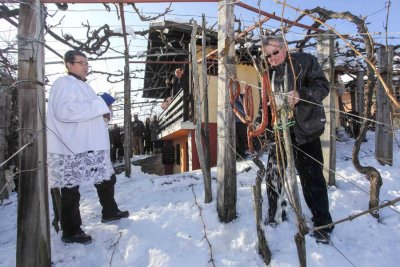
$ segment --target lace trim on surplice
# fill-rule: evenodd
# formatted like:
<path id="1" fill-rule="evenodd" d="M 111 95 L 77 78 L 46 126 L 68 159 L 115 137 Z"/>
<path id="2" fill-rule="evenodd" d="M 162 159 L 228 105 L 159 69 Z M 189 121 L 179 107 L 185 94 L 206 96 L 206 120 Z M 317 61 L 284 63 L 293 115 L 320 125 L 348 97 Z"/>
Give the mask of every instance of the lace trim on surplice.
<path id="1" fill-rule="evenodd" d="M 96 184 L 109 179 L 114 172 L 110 158 L 110 150 L 102 150 L 100 151 L 93 151 L 80 153 L 73 155 L 67 155 L 52 153 L 48 153 L 48 174 L 50 187 L 66 187 L 71 188 L 86 182 L 91 182 Z"/>

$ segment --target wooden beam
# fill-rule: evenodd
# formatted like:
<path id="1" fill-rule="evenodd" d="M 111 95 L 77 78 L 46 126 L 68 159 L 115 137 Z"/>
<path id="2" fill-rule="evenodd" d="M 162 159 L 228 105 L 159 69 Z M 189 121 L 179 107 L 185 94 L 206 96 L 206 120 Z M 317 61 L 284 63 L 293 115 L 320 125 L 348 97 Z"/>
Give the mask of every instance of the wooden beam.
<path id="1" fill-rule="evenodd" d="M 243 3 L 239 1 L 234 3 L 236 5 L 262 15 L 265 16 L 265 17 L 255 24 L 247 28 L 236 37 L 235 40 L 237 40 L 242 37 L 246 35 L 249 32 L 253 30 L 269 20 L 272 19 L 285 22 L 291 25 L 293 25 L 306 29 L 312 30 L 318 32 L 322 32 L 323 30 L 316 28 L 303 24 L 283 18 L 267 12 L 263 11 L 259 9 Z M 218 52 L 218 49 L 216 49 L 212 51 L 205 57 L 210 57 L 214 55 Z M 200 60 L 197 62 L 200 63 Z"/>
<path id="2" fill-rule="evenodd" d="M 323 30 L 318 28 L 316 28 L 303 24 L 293 21 L 283 18 L 267 12 L 263 11 L 259 9 L 243 3 L 241 2 L 236 2 L 235 5 L 237 5 L 241 7 L 262 15 L 275 20 L 280 21 L 306 29 L 312 30 L 317 32 L 321 32 L 325 30 Z"/>
<path id="3" fill-rule="evenodd" d="M 270 19 L 269 17 L 265 17 L 258 22 L 251 26 L 247 28 L 237 36 L 236 37 L 234 40 L 235 41 L 242 37 L 243 37 L 249 32 L 253 30 L 257 27 L 258 27 Z M 206 58 L 208 58 L 214 55 L 218 52 L 218 49 L 216 49 L 210 52 L 210 53 L 206 55 Z M 202 59 L 199 59 L 198 62 L 200 64 Z"/>
<path id="4" fill-rule="evenodd" d="M 147 60 L 143 61 L 129 61 L 129 63 L 138 64 L 189 64 L 192 62 L 190 61 L 158 61 Z"/>

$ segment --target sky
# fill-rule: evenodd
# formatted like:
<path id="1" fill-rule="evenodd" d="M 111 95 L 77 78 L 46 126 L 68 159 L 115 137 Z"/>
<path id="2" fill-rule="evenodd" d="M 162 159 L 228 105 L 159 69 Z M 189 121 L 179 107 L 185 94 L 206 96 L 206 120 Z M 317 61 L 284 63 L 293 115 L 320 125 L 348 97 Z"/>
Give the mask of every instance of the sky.
<path id="1" fill-rule="evenodd" d="M 64 244 L 61 240 L 61 233 L 56 233 L 54 229 L 50 229 L 52 260 L 52 267 L 86 267 L 90 266 L 143 267 L 260 267 L 265 266 L 257 251 L 257 235 L 253 210 L 252 187 L 255 182 L 257 168 L 250 159 L 237 162 L 237 218 L 229 223 L 221 223 L 218 218 L 216 207 L 216 168 L 212 168 L 212 190 L 213 202 L 204 204 L 204 192 L 203 179 L 200 171 L 164 176 L 159 176 L 143 173 L 139 166 L 132 165 L 132 175 L 128 178 L 122 173 L 117 175 L 116 200 L 121 210 L 130 210 L 129 218 L 103 224 L 101 220 L 101 210 L 94 185 L 84 185 L 80 187 L 81 199 L 80 204 L 84 230 L 93 237 L 93 241 L 90 245 Z M 307 266 L 336 267 L 376 267 L 397 266 L 400 259 L 400 202 L 381 210 L 381 219 L 378 223 L 370 214 L 336 225 L 329 245 L 317 244 L 310 235 L 305 236 Z M 336 186 L 328 186 L 330 209 L 334 222 L 368 209 L 369 193 L 369 181 L 355 170 L 351 162 L 351 156 L 354 139 L 341 142 L 337 141 L 337 151 Z M 360 163 L 364 166 L 373 166 L 380 172 L 383 182 L 380 192 L 380 203 L 400 197 L 400 150 L 399 145 L 400 131 L 396 130 L 393 148 L 393 166 L 381 166 L 374 157 L 374 132 L 367 132 L 367 142 L 361 144 Z M 296 247 L 293 238 L 296 233 L 296 222 L 293 210 L 288 208 L 288 220 L 276 227 L 264 226 L 265 234 L 272 256 L 271 267 L 299 267 Z M 16 265 L 17 207 L 17 196 L 14 192 L 0 207 L 0 266 L 8 267 Z M 297 177 L 302 209 L 308 226 L 312 226 L 311 214 L 304 201 L 299 180 Z M 264 220 L 268 206 L 264 182 L 262 186 Z M 54 219 L 50 202 L 50 220 Z M 262 159 L 266 165 L 267 154 Z M 211 251 L 214 264 L 210 263 Z M 142 158 L 136 155 L 132 161 Z"/>
<path id="2" fill-rule="evenodd" d="M 115 11 L 114 5 L 110 5 L 112 12 L 106 12 L 104 6 L 100 4 L 69 4 L 68 11 L 57 11 L 55 4 L 47 4 L 48 15 L 45 24 L 56 26 L 52 29 L 58 33 L 70 33 L 77 39 L 82 40 L 86 39 L 86 30 L 81 23 L 89 23 L 93 28 L 108 24 L 112 30 L 121 31 L 121 23 Z M 286 3 L 300 9 L 313 8 L 319 6 L 337 12 L 349 11 L 355 15 L 366 17 L 370 31 L 376 33 L 371 36 L 378 42 L 384 43 L 384 27 L 387 13 L 385 8 L 387 0 L 376 0 L 372 1 L 358 0 L 349 1 L 345 0 L 309 0 L 305 1 L 287 0 Z M 171 4 L 172 12 L 161 18 L 181 22 L 186 22 L 193 18 L 200 24 L 202 13 L 206 14 L 207 25 L 211 26 L 217 21 L 218 13 L 217 3 L 194 3 L 184 2 Z M 283 8 L 279 1 L 267 0 L 260 1 L 254 0 L 248 0 L 242 2 L 256 8 L 259 1 L 261 10 L 294 20 L 301 14 L 289 7 Z M 108 83 L 105 75 L 88 75 L 88 81 L 97 93 L 108 92 L 122 100 L 122 94 L 118 95 L 118 92 L 122 92 L 124 87 L 123 83 Z M 400 0 L 391 0 L 388 28 L 390 43 L 398 44 L 400 37 L 400 24 L 395 11 L 400 10 Z M 65 72 L 61 59 L 46 49 L 46 74 L 50 81 L 46 89 L 49 89 L 53 81 Z M 130 6 L 125 5 L 125 15 L 128 31 L 140 31 L 148 29 L 149 22 L 141 21 Z M 124 65 L 123 59 L 115 59 L 111 60 L 101 60 L 91 63 L 93 70 L 99 70 L 107 72 L 116 73 L 123 71 Z M 135 56 L 147 50 L 147 42 L 144 37 L 130 35 L 128 38 L 130 55 Z M 242 22 L 242 28 L 254 24 L 258 19 L 258 14 L 247 10 L 241 7 L 235 7 L 235 14 Z M 0 43 L 3 47 L 7 42 L 16 38 L 17 30 L 0 19 Z M 161 3 L 153 4 L 137 4 L 138 9 L 146 16 L 154 16 L 163 11 L 168 4 Z M 346 21 L 333 20 L 328 22 L 333 27 L 343 34 L 356 34 L 357 30 L 354 25 Z M 122 56 L 124 46 L 121 38 L 112 38 L 111 43 L 112 51 L 107 52 L 106 57 Z M 50 37 L 46 35 L 46 43 L 61 54 L 65 53 L 69 48 L 56 42 Z M 298 28 L 295 28 L 287 34 L 287 39 L 294 40 L 303 38 L 305 31 Z M 143 73 L 141 72 L 136 79 L 132 79 L 131 88 L 135 90 L 143 88 Z M 142 115 L 141 119 L 149 115 L 149 109 L 136 109 L 132 112 Z M 271 20 L 264 24 L 269 29 L 276 29 L 280 22 Z M 132 93 L 132 101 L 142 102 L 141 92 Z M 144 64 L 130 64 L 130 70 L 144 70 Z M 120 123 L 123 113 L 115 110 L 115 122 Z M 308 17 L 300 22 L 310 25 L 312 21 Z M 159 114 L 162 110 L 156 107 L 152 113 Z M 134 60 L 144 60 L 144 58 L 134 58 Z M 259 34 L 257 29 L 255 35 Z"/>

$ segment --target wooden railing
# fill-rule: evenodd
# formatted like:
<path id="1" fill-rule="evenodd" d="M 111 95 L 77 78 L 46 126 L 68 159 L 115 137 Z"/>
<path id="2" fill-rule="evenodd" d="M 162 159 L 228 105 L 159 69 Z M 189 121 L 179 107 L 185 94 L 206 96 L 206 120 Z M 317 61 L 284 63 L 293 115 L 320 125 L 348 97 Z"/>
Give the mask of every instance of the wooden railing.
<path id="1" fill-rule="evenodd" d="M 176 123 L 182 122 L 184 120 L 183 107 L 183 90 L 181 90 L 173 99 L 172 101 L 166 109 L 160 114 L 159 119 L 160 132 L 161 132 L 170 126 Z"/>

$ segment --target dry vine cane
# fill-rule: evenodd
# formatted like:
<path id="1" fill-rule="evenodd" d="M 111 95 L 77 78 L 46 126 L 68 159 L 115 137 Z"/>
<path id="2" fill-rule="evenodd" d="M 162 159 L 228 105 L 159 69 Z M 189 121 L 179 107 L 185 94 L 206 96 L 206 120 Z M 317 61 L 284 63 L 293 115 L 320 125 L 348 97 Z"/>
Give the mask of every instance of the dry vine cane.
<path id="1" fill-rule="evenodd" d="M 262 77 L 262 122 L 254 131 L 252 124 L 254 117 L 254 106 L 253 102 L 252 89 L 250 85 L 246 85 L 244 92 L 243 101 L 244 115 L 239 111 L 235 105 L 235 102 L 240 94 L 240 85 L 238 81 L 234 81 L 231 79 L 229 83 L 229 91 L 230 101 L 233 111 L 242 123 L 247 124 L 247 130 L 248 146 L 251 153 L 254 153 L 254 148 L 252 142 L 252 137 L 256 137 L 262 135 L 265 131 L 268 121 L 268 99 L 271 99 L 270 104 L 273 108 L 272 120 L 271 123 L 275 122 L 276 115 L 275 114 L 275 104 L 270 84 L 268 73 L 264 73 Z M 263 259 L 265 264 L 269 265 L 271 261 L 271 252 L 268 245 L 262 223 L 262 199 L 261 186 L 262 180 L 265 175 L 265 166 L 259 158 L 259 153 L 253 160 L 255 164 L 259 167 L 256 178 L 256 184 L 252 187 L 253 193 L 253 199 L 255 214 L 256 225 L 258 241 L 258 252 Z"/>
<path id="2" fill-rule="evenodd" d="M 257 172 L 256 181 L 255 185 L 252 187 L 253 195 L 253 202 L 255 214 L 256 225 L 258 241 L 258 252 L 263 259 L 265 264 L 269 265 L 271 261 L 272 254 L 269 248 L 265 235 L 264 228 L 262 224 L 262 199 L 261 186 L 262 180 L 266 173 L 265 166 L 259 158 L 261 154 L 257 154 L 253 161 L 259 168 Z"/>
<path id="3" fill-rule="evenodd" d="M 201 219 L 203 226 L 204 235 L 203 237 L 207 242 L 209 247 L 210 253 L 210 260 L 207 262 L 209 262 L 215 267 L 215 260 L 213 259 L 213 255 L 212 246 L 209 239 L 208 239 L 205 222 L 204 221 L 203 213 L 202 212 L 202 208 L 197 201 L 197 198 L 195 193 L 193 184 L 189 186 L 192 188 L 192 192 L 194 196 L 195 204 L 197 207 L 199 211 L 199 215 Z"/>

